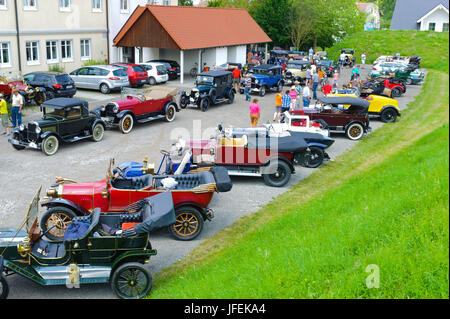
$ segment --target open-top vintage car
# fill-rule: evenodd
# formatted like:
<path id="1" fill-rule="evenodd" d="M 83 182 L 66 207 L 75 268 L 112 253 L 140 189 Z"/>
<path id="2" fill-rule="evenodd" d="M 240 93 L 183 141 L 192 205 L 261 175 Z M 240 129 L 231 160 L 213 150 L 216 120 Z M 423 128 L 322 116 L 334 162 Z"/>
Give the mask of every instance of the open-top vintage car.
<path id="1" fill-rule="evenodd" d="M 370 122 L 368 110 L 370 103 L 363 99 L 349 96 L 347 97 L 324 97 L 320 98 L 313 108 L 305 108 L 304 113 L 309 116 L 311 120 L 321 120 L 325 122 L 332 133 L 338 132 L 339 133 L 344 132 L 349 139 L 354 140 L 361 139 L 364 135 L 370 131 Z"/>
<path id="2" fill-rule="evenodd" d="M 48 156 L 54 155 L 59 150 L 59 145 L 63 142 L 70 143 L 89 138 L 96 142 L 100 142 L 103 138 L 106 125 L 97 113 L 89 111 L 88 102 L 81 100 L 70 98 L 57 98 L 44 102 L 41 106 L 43 117 L 37 121 L 29 122 L 26 126 L 22 125 L 12 131 L 12 138 L 8 140 L 16 150 L 22 150 L 26 148 L 39 149 Z"/>
<path id="3" fill-rule="evenodd" d="M 294 60 L 288 62 L 286 69 L 284 73 L 284 85 L 292 85 L 296 81 L 301 82 L 299 83 L 304 83 L 306 79 L 306 72 L 310 67 L 312 62 L 308 61 L 298 60 Z"/>
<path id="4" fill-rule="evenodd" d="M 124 170 L 119 167 L 113 169 L 114 161 L 112 160 L 108 169 L 106 179 L 94 182 L 81 183 L 58 177 L 55 184 L 47 190 L 47 200 L 41 204 L 49 209 L 42 217 L 41 226 L 44 231 L 48 231 L 47 237 L 57 240 L 62 237 L 74 217 L 79 216 L 87 216 L 97 207 L 106 212 L 113 212 L 122 211 L 126 207 L 145 198 L 157 195 L 169 189 L 172 193 L 174 206 L 176 211 L 176 223 L 169 228 L 170 233 L 178 240 L 192 240 L 198 236 L 203 228 L 204 221 L 214 218 L 214 212 L 208 206 L 216 192 L 223 192 L 231 190 L 231 182 L 228 175 L 219 169 L 213 169 L 208 171 L 194 172 L 187 174 L 154 174 L 154 165 L 147 163 L 143 168 L 144 175 L 130 177 L 126 175 Z"/>
<path id="5" fill-rule="evenodd" d="M 283 74 L 283 68 L 278 65 L 263 64 L 259 66 L 254 67 L 250 74 L 251 78 L 251 86 L 250 93 L 256 93 L 264 97 L 267 91 L 271 91 L 282 92 L 284 83 Z M 240 93 L 244 95 L 245 80 L 242 80 L 240 86 Z"/>
<path id="6" fill-rule="evenodd" d="M 152 275 L 144 265 L 158 252 L 152 248 L 149 241 L 149 232 L 156 228 L 167 227 L 175 222 L 174 209 L 170 191 L 143 200 L 137 204 L 115 213 L 103 213 L 100 209 L 96 209 L 88 216 L 75 218 L 62 241 L 52 242 L 45 239 L 46 233 L 41 231 L 38 221 L 39 190 L 32 202 L 25 220 L 20 229 L 6 228 L 0 228 L 0 299 L 8 297 L 9 287 L 6 277 L 15 274 L 19 275 L 43 286 L 58 285 L 65 285 L 70 289 L 84 284 L 103 283 L 110 283 L 114 292 L 121 298 L 141 298 L 149 294 L 152 287 Z"/>
<path id="7" fill-rule="evenodd" d="M 234 101 L 236 92 L 233 86 L 232 72 L 228 71 L 210 71 L 206 72 L 203 72 L 197 75 L 196 82 L 196 87 L 192 89 L 189 94 L 184 91 L 180 92 L 180 106 L 184 109 L 189 105 L 193 105 L 199 108 L 204 112 L 208 110 L 210 106 L 225 102 L 231 105 Z"/>
<path id="8" fill-rule="evenodd" d="M 264 124 L 264 127 L 272 129 L 274 133 L 283 132 L 283 131 L 302 132 L 315 133 L 323 135 L 325 137 L 329 137 L 330 134 L 329 129 L 325 122 L 321 121 L 311 121 L 309 116 L 305 115 L 304 110 L 294 110 L 292 111 L 287 111 L 282 114 L 282 118 L 280 123 L 270 123 Z"/>
<path id="9" fill-rule="evenodd" d="M 361 88 L 361 92 L 369 92 L 374 94 L 383 95 L 381 94 L 387 95 L 385 89 L 390 90 L 390 96 L 395 97 L 399 97 L 406 92 L 406 83 L 404 80 L 400 79 L 387 75 L 388 76 L 380 76 L 374 79 L 372 79 L 362 83 Z"/>
<path id="10" fill-rule="evenodd" d="M 11 97 L 13 88 L 17 88 L 24 99 L 24 104 L 27 105 L 32 104 L 41 105 L 46 99 L 45 89 L 37 87 L 36 88 L 25 83 L 21 80 L 8 80 L 5 78 L 0 78 L 0 93 L 2 93 L 7 101 L 9 101 Z"/>
<path id="11" fill-rule="evenodd" d="M 175 99 L 178 93 L 176 89 L 167 87 L 153 87 L 148 89 L 142 90 L 127 88 L 122 88 L 122 95 L 121 99 L 113 101 L 96 109 L 95 112 L 99 114 L 108 127 L 119 127 L 120 131 L 125 134 L 130 133 L 136 123 L 144 123 L 158 119 L 163 119 L 168 122 L 175 121 L 176 113 L 180 111 Z"/>

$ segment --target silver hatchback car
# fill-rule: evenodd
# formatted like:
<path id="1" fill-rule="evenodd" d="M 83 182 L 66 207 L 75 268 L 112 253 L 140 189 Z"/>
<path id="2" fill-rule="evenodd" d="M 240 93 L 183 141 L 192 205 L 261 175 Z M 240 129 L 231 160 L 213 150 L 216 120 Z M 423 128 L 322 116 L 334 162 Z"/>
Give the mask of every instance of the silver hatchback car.
<path id="1" fill-rule="evenodd" d="M 77 88 L 100 90 L 103 94 L 107 94 L 115 90 L 119 90 L 123 87 L 130 86 L 129 79 L 126 71 L 119 67 L 108 65 L 97 65 L 93 66 L 88 66 L 79 68 L 71 72 L 70 75 L 75 83 Z"/>

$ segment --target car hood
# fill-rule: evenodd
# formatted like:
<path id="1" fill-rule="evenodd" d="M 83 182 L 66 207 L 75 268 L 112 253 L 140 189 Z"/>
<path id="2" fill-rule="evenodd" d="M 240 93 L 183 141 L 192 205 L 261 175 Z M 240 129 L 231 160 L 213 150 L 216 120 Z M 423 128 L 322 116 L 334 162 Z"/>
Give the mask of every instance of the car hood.
<path id="1" fill-rule="evenodd" d="M 142 103 L 141 102 L 138 98 L 130 96 L 121 99 L 113 101 L 114 102 L 121 108 L 132 106 L 138 104 Z"/>
<path id="2" fill-rule="evenodd" d="M 259 79 L 266 79 L 269 77 L 266 75 L 257 74 L 253 74 L 250 76 L 258 80 Z"/>
<path id="3" fill-rule="evenodd" d="M 209 92 L 213 86 L 201 85 L 195 88 L 200 92 Z"/>

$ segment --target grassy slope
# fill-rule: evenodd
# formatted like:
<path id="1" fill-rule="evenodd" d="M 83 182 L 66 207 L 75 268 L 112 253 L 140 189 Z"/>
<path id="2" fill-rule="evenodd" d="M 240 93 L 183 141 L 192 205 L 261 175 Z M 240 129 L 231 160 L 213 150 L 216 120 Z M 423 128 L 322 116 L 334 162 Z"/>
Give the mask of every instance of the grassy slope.
<path id="1" fill-rule="evenodd" d="M 422 58 L 421 67 L 448 72 L 449 70 L 449 32 L 399 31 L 390 31 L 378 31 L 362 32 L 354 34 L 332 48 L 326 49 L 332 59 L 337 60 L 342 48 L 354 48 L 358 64 L 360 61 L 361 54 L 365 51 L 368 57 L 367 63 L 372 63 L 378 56 L 399 53 L 404 56 L 419 54 Z"/>
<path id="2" fill-rule="evenodd" d="M 448 298 L 448 126 L 437 129 L 448 122 L 448 77 L 446 73 L 431 71 L 422 92 L 403 114 L 400 122 L 384 126 L 356 145 L 353 149 L 322 168 L 256 213 L 242 218 L 233 225 L 204 242 L 185 259 L 170 267 L 157 276 L 152 298 L 357 298 L 361 297 L 384 298 Z M 368 290 L 365 286 L 365 266 L 374 263 L 381 268 L 381 288 Z"/>

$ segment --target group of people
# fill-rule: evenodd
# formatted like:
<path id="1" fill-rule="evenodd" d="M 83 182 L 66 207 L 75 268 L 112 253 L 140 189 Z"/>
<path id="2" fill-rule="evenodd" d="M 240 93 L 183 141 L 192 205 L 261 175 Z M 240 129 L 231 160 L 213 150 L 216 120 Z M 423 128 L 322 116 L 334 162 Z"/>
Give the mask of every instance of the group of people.
<path id="1" fill-rule="evenodd" d="M 1 121 L 3 129 L 2 135 L 6 135 L 7 136 L 11 135 L 11 129 L 20 126 L 22 123 L 22 109 L 24 105 L 24 101 L 23 96 L 19 94 L 19 90 L 17 88 L 13 88 L 12 92 L 11 101 L 11 116 L 8 110 L 7 102 L 4 95 L 0 92 L 0 107 Z M 9 123 L 11 120 L 11 125 Z"/>

